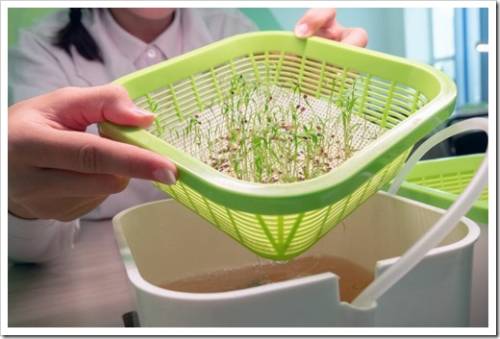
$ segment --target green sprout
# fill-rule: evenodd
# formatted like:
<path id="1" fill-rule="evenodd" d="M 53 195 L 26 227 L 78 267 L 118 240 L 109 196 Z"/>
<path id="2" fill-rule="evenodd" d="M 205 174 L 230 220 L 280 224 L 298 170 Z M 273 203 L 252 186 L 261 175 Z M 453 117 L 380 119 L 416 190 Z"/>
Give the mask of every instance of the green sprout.
<path id="1" fill-rule="evenodd" d="M 158 111 L 159 106 L 158 102 L 153 99 L 149 94 L 146 94 L 146 99 L 149 111 L 156 114 Z M 155 131 L 158 136 L 162 136 L 164 134 L 165 130 L 164 125 L 163 127 L 160 121 L 159 122 L 159 117 L 157 114 L 154 121 Z"/>
<path id="2" fill-rule="evenodd" d="M 357 100 L 353 86 L 345 89 L 341 95 L 335 91 L 338 87 L 333 79 L 329 91 L 322 102 L 327 106 L 316 105 L 317 99 L 297 81 L 287 82 L 283 88 L 268 82 L 262 83 L 255 79 L 238 74 L 227 80 L 225 90 L 209 107 L 205 112 L 193 114 L 184 121 L 181 133 L 182 143 L 189 152 L 219 171 L 242 180 L 263 183 L 288 183 L 311 179 L 329 172 L 341 161 L 345 161 L 353 155 L 357 124 L 354 118 L 354 107 Z M 147 101 L 152 113 L 158 109 L 158 104 L 147 95 Z M 174 134 L 170 132 L 172 139 L 179 138 L 179 130 Z M 323 107 L 321 112 L 317 112 L 318 107 Z M 336 131 L 342 131 L 338 136 Z"/>

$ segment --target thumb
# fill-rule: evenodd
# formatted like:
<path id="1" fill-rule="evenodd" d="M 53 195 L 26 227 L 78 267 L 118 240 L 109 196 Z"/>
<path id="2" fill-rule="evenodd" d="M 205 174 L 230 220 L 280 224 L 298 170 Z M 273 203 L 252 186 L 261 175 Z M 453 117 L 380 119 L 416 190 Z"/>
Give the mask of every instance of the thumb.
<path id="1" fill-rule="evenodd" d="M 46 100 L 44 105 L 45 109 L 51 112 L 50 117 L 67 129 L 84 131 L 87 126 L 98 122 L 107 121 L 121 125 L 145 127 L 149 126 L 153 121 L 155 117 L 153 113 L 145 111 L 137 107 L 129 97 L 127 92 L 122 86 L 114 84 L 85 88 L 68 87 L 52 92 Z"/>
<path id="2" fill-rule="evenodd" d="M 313 35 L 317 32 L 323 27 L 335 20 L 336 14 L 336 10 L 332 8 L 333 9 L 323 9 L 312 9 L 308 10 L 305 14 L 297 23 L 294 30 L 296 36 L 302 38 L 308 37 Z"/>

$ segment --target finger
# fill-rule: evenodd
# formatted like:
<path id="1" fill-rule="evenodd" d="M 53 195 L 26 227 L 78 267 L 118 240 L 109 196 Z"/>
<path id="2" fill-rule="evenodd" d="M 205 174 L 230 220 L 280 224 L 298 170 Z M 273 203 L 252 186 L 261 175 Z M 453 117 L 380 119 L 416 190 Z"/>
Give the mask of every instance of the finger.
<path id="1" fill-rule="evenodd" d="M 37 167 L 61 169 L 84 173 L 112 174 L 127 177 L 139 178 L 159 181 L 166 184 L 174 184 L 177 172 L 174 164 L 163 156 L 135 146 L 118 142 L 87 133 L 71 131 L 51 131 L 38 134 L 36 138 L 31 138 L 31 142 L 27 142 L 17 147 L 24 148 L 17 153 L 30 155 L 29 159 L 22 159 Z M 36 157 L 30 156 L 36 153 Z M 64 139 L 64 143 L 59 142 Z"/>
<path id="2" fill-rule="evenodd" d="M 324 37 L 324 38 L 337 41 L 341 41 L 342 34 L 344 30 L 344 26 L 343 28 L 336 19 L 333 23 L 322 28 L 316 32 L 316 36 Z"/>
<path id="3" fill-rule="evenodd" d="M 71 87 L 58 90 L 44 97 L 39 97 L 39 100 L 43 100 L 43 110 L 48 113 L 50 117 L 64 127 L 75 130 L 84 130 L 88 125 L 103 121 L 109 121 L 121 125 L 146 127 L 150 125 L 154 119 L 154 114 L 143 110 L 137 107 L 132 101 L 123 87 L 115 84 L 86 88 L 77 88 Z"/>
<path id="4" fill-rule="evenodd" d="M 90 174 L 73 172 L 64 170 L 35 168 L 31 167 L 32 168 L 22 169 L 13 174 L 9 173 L 9 190 L 13 202 L 20 204 L 24 199 L 39 200 L 43 200 L 43 198 L 70 197 L 86 197 L 105 196 L 120 192 L 126 188 L 129 178 L 105 174 Z M 25 180 L 18 180 L 23 178 Z M 15 184 L 10 185 L 11 182 Z"/>
<path id="5" fill-rule="evenodd" d="M 336 9 L 309 9 L 306 13 L 298 22 L 294 30 L 297 37 L 303 38 L 311 36 L 314 34 L 324 26 L 329 24 L 335 19 L 336 13 Z"/>
<path id="6" fill-rule="evenodd" d="M 104 201 L 109 196 L 103 196 L 99 197 L 92 198 L 87 200 L 77 201 L 73 198 L 66 198 L 60 199 L 60 203 L 71 206 L 71 207 L 65 210 L 55 219 L 66 222 L 69 221 L 74 220 L 92 211 Z"/>
<path id="7" fill-rule="evenodd" d="M 368 42 L 368 35 L 366 31 L 364 29 L 360 28 L 348 28 L 343 31 L 341 37 L 341 42 L 352 45 L 360 47 L 366 47 L 366 46 Z"/>
<path id="8" fill-rule="evenodd" d="M 81 173 L 55 169 L 38 169 L 36 173 L 32 174 L 32 179 L 44 185 L 31 196 L 71 197 L 101 197 L 121 192 L 126 188 L 129 182 L 129 178 L 114 175 L 104 174 L 93 174 Z M 35 184 L 34 186 L 39 186 Z"/>
<path id="9" fill-rule="evenodd" d="M 29 203 L 29 214 L 38 219 L 53 219 L 63 221 L 70 221 L 78 218 L 86 214 L 94 209 L 104 201 L 108 196 L 102 196 L 100 197 L 94 197 L 85 199 L 72 197 L 65 197 L 52 199 L 48 198 L 44 200 L 37 200 L 36 203 Z"/>

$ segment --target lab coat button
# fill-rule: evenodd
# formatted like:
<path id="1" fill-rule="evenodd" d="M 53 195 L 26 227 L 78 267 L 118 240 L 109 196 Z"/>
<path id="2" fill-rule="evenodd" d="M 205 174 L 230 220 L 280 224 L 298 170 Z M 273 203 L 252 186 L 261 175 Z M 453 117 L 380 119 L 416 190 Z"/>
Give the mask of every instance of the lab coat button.
<path id="1" fill-rule="evenodd" d="M 157 53 L 153 48 L 149 48 L 147 51 L 147 56 L 152 59 L 156 57 Z"/>

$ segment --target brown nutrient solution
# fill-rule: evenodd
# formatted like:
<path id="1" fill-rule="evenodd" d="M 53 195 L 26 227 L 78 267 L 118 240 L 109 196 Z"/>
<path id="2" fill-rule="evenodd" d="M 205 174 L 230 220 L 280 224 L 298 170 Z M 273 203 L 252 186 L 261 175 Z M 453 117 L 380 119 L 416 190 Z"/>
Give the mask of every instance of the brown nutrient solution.
<path id="1" fill-rule="evenodd" d="M 342 301 L 351 302 L 373 279 L 373 274 L 356 264 L 345 259 L 332 256 L 312 256 L 295 259 L 284 263 L 266 261 L 259 264 L 228 270 L 224 270 L 203 274 L 161 284 L 160 287 L 171 290 L 195 293 L 206 293 L 223 292 L 259 286 L 270 283 L 284 281 L 296 278 L 308 276 L 331 271 L 340 277 L 340 297 Z"/>

